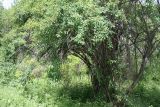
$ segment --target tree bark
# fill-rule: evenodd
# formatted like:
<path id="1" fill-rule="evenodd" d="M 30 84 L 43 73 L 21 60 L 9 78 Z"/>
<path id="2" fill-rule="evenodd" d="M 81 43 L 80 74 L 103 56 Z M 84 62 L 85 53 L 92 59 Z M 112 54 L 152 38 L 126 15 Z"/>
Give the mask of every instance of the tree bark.
<path id="1" fill-rule="evenodd" d="M 95 96 L 100 92 L 100 84 L 98 79 L 96 75 L 95 74 L 91 74 L 91 80 L 93 89 Z"/>
<path id="2" fill-rule="evenodd" d="M 127 94 L 130 94 L 134 88 L 138 83 L 142 76 L 143 75 L 146 64 L 146 55 L 144 55 L 142 60 L 141 65 L 139 71 L 138 76 L 133 82 L 127 91 Z"/>

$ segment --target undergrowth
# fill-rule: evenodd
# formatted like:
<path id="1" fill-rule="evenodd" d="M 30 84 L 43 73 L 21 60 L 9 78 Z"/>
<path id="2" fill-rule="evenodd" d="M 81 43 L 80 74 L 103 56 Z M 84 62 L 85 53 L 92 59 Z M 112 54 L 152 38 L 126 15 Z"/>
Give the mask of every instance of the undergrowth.
<path id="1" fill-rule="evenodd" d="M 1 64 L 0 77 L 1 75 L 0 82 L 0 106 L 3 107 L 112 107 L 112 104 L 107 103 L 99 96 L 95 97 L 93 91 L 90 81 L 89 75 L 87 74 L 87 70 L 77 74 L 76 69 L 73 73 L 74 68 L 70 68 L 75 64 L 69 65 L 71 64 L 63 65 L 63 71 L 57 75 L 62 75 L 61 78 L 50 78 L 48 74 L 54 68 L 48 64 L 44 69 L 44 65 L 36 61 L 32 59 L 25 59 L 25 61 L 16 66 L 11 63 L 6 63 Z M 138 86 L 130 96 L 126 97 L 126 107 L 160 107 L 160 96 L 159 69 L 160 69 L 157 64 L 153 64 L 149 69 L 148 67 L 147 72 L 148 72 Z M 45 70 L 40 72 L 41 76 L 35 77 L 38 75 L 33 74 L 30 70 L 35 71 L 37 74 L 36 69 Z M 34 62 L 34 66 L 30 69 L 26 69 L 21 66 L 30 67 Z M 70 72 L 66 71 L 65 67 L 69 69 Z M 27 72 L 31 72 L 26 76 Z M 64 74 L 69 77 L 63 76 Z M 27 82 L 22 82 L 25 80 Z M 69 63 L 73 63 L 72 61 Z M 122 95 L 119 97 L 123 97 Z M 39 67 L 42 66 L 43 65 L 43 67 Z M 160 62 L 155 62 L 156 63 Z"/>

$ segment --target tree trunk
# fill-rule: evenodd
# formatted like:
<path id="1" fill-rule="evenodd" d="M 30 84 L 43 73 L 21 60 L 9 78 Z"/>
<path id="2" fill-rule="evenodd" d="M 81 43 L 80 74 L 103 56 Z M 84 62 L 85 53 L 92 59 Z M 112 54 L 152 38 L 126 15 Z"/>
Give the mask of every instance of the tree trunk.
<path id="1" fill-rule="evenodd" d="M 126 38 L 126 42 L 125 46 L 126 50 L 126 64 L 127 62 L 128 73 L 132 72 L 132 67 L 131 56 L 129 44 L 129 40 L 130 39 Z"/>
<path id="2" fill-rule="evenodd" d="M 93 89 L 95 96 L 100 92 L 100 84 L 98 79 L 96 75 L 95 74 L 91 74 L 91 80 Z"/>
<path id="3" fill-rule="evenodd" d="M 127 94 L 130 94 L 134 88 L 138 83 L 142 76 L 143 75 L 146 64 L 146 56 L 144 55 L 141 63 L 141 67 L 140 67 L 138 76 L 133 82 L 127 91 Z"/>

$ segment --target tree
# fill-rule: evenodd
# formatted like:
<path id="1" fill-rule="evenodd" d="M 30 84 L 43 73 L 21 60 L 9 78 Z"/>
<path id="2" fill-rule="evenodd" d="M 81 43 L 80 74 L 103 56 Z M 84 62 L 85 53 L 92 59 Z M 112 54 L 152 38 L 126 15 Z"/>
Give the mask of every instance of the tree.
<path id="1" fill-rule="evenodd" d="M 2 22 L 2 18 L 3 8 L 1 1 L 0 4 L 0 29 L 3 29 L 2 28 L 3 26 Z M 3 30 L 0 30 L 0 38 L 2 35 L 2 31 Z"/>
<path id="2" fill-rule="evenodd" d="M 102 6 L 98 5 L 98 3 L 91 1 L 66 1 L 62 1 L 59 5 L 58 9 L 54 9 L 59 11 L 57 12 L 52 14 L 56 14 L 56 18 L 51 22 L 49 22 L 49 28 L 48 26 L 44 29 L 40 35 L 43 40 L 47 41 L 47 45 L 52 48 L 54 49 L 58 49 L 58 51 L 62 58 L 66 56 L 68 54 L 72 54 L 78 57 L 83 60 L 88 67 L 90 71 L 92 84 L 94 89 L 94 92 L 97 93 L 102 89 L 105 93 L 107 99 L 108 97 L 110 101 L 112 99 L 111 98 L 109 90 L 109 85 L 110 83 L 113 79 L 113 75 L 116 64 L 115 62 L 117 58 L 118 42 L 118 36 L 120 36 L 113 33 L 118 32 L 120 30 L 116 31 L 115 27 L 114 27 L 117 22 L 117 20 L 123 20 L 123 19 L 117 6 L 113 3 L 109 3 L 104 6 Z M 48 35 L 47 39 L 44 35 Z M 113 8 L 114 6 L 115 10 Z"/>
<path id="3" fill-rule="evenodd" d="M 125 12 L 127 13 L 126 17 L 128 21 L 127 23 L 129 29 L 126 30 L 129 32 L 128 37 L 127 37 L 133 46 L 133 48 L 135 52 L 134 55 L 136 60 L 137 58 L 137 53 L 139 56 L 138 58 L 142 60 L 141 61 L 139 64 L 135 59 L 135 63 L 138 63 L 139 67 L 139 69 L 136 69 L 137 74 L 138 72 L 137 76 L 131 85 L 127 92 L 128 93 L 135 87 L 141 78 L 145 70 L 146 65 L 152 57 L 153 54 L 159 45 L 160 41 L 156 38 L 159 36 L 160 28 L 160 20 L 159 15 L 160 15 L 159 11 L 159 7 L 158 0 L 156 4 L 154 1 L 150 0 L 144 2 L 139 1 L 133 5 L 131 7 L 131 4 L 129 5 L 131 9 L 130 10 L 130 11 Z M 132 12 L 132 16 L 131 14 L 128 14 L 128 12 Z"/>
<path id="4" fill-rule="evenodd" d="M 112 1 L 97 0 L 99 1 L 91 0 L 50 0 L 52 1 L 44 0 L 40 1 L 36 0 L 22 0 L 18 2 L 14 8 L 14 15 L 17 17 L 14 19 L 14 32 L 18 33 L 19 37 L 23 37 L 24 34 L 29 36 L 32 40 L 38 44 L 40 48 L 43 52 L 39 51 L 41 57 L 45 52 L 50 52 L 54 57 L 64 59 L 69 53 L 76 56 L 83 60 L 90 70 L 91 80 L 95 94 L 101 91 L 105 93 L 107 100 L 111 101 L 115 90 L 116 76 L 119 69 L 120 63 L 126 64 L 118 59 L 123 59 L 124 56 L 127 55 L 128 61 L 126 62 L 135 62 L 133 66 L 137 67 L 134 71 L 138 72 L 137 75 L 127 92 L 128 94 L 134 88 L 144 73 L 147 61 L 152 55 L 156 48 L 159 43 L 157 36 L 159 32 L 160 21 L 159 16 L 160 13 L 158 11 L 159 5 L 149 0 L 143 1 L 145 2 L 137 1 L 135 2 L 126 0 L 120 1 L 116 0 L 111 2 Z M 127 54 L 124 54 L 123 53 L 123 48 L 127 49 Z M 134 58 L 128 58 L 133 55 L 135 56 L 135 60 L 131 60 Z M 142 61 L 140 62 L 137 61 L 138 57 Z M 124 44 L 126 45 L 124 48 Z"/>

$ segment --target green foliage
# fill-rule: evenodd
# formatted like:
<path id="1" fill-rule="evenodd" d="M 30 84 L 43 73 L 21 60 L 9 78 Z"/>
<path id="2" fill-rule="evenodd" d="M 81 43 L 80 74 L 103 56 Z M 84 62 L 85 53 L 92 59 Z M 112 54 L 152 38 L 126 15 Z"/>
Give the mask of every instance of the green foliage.
<path id="1" fill-rule="evenodd" d="M 41 105 L 37 103 L 33 100 L 28 99 L 21 95 L 21 90 L 19 90 L 14 87 L 0 85 L 0 103 L 1 107 L 37 107 L 41 106 Z"/>
<path id="2" fill-rule="evenodd" d="M 91 86 L 83 82 L 80 79 L 75 83 L 68 86 L 67 87 L 63 85 L 65 81 L 62 81 L 54 82 L 49 79 L 45 78 L 40 78 L 38 79 L 33 79 L 32 82 L 28 82 L 24 88 L 24 92 L 21 94 L 23 95 L 27 98 L 28 98 L 37 102 L 45 107 L 51 107 L 55 106 L 60 107 L 82 107 L 80 106 L 87 107 L 111 107 L 106 105 L 109 105 L 107 104 L 103 101 L 98 100 L 98 98 L 94 100 L 93 93 Z M 81 84 L 79 84 L 80 82 L 81 81 Z M 80 85 L 77 85 L 78 84 Z"/>
<path id="3" fill-rule="evenodd" d="M 90 76 L 96 75 L 99 80 L 103 84 L 109 83 L 109 88 L 113 94 L 112 99 L 119 102 L 125 101 L 127 106 L 143 107 L 150 106 L 160 107 L 160 83 L 159 60 L 155 58 L 147 69 L 142 82 L 141 82 L 132 95 L 128 96 L 124 92 L 131 82 L 122 80 L 123 84 L 117 78 L 124 74 L 125 70 L 121 70 L 120 66 L 115 66 L 119 60 L 119 57 L 122 58 L 122 66 L 125 65 L 124 60 L 125 55 L 120 55 L 125 53 L 121 53 L 125 39 L 130 39 L 128 45 L 136 45 L 134 46 L 130 46 L 131 56 L 134 53 L 134 48 L 138 48 L 135 51 L 142 50 L 146 53 L 145 50 L 158 46 L 159 45 L 152 46 L 152 43 L 159 41 L 159 28 L 160 21 L 159 12 L 156 5 L 151 0 L 147 0 L 145 5 L 138 3 L 124 0 L 124 4 L 117 0 L 112 1 L 78 0 L 18 0 L 12 8 L 7 10 L 2 7 L 0 2 L 0 106 L 9 107 L 15 106 L 16 107 L 40 107 L 103 107 L 112 106 L 112 104 L 108 104 L 101 98 L 96 97 L 93 91 Z M 137 52 L 138 65 L 141 61 L 141 52 Z M 145 56 L 147 60 L 150 56 L 149 54 Z M 152 48 L 149 52 L 153 52 Z M 46 62 L 43 61 L 44 58 Z"/>
<path id="4" fill-rule="evenodd" d="M 157 82 L 157 84 L 151 80 L 149 80 L 145 81 L 146 82 L 140 84 L 136 89 L 129 99 L 128 100 L 128 104 L 132 106 L 141 107 L 151 106 L 156 107 L 160 106 L 160 105 L 159 101 L 160 103 L 159 97 L 160 99 L 160 88 L 158 84 Z M 153 82 L 150 82 L 151 81 Z"/>
<path id="5" fill-rule="evenodd" d="M 48 77 L 55 81 L 56 81 L 60 80 L 62 76 L 61 75 L 60 69 L 61 63 L 59 59 L 54 59 L 52 62 L 52 67 L 51 65 L 47 73 Z"/>
<path id="6" fill-rule="evenodd" d="M 160 75 L 159 58 L 154 58 L 150 66 L 150 68 L 149 66 L 146 70 L 146 72 L 149 72 L 144 75 L 143 81 L 138 85 L 138 86 L 135 90 L 134 92 L 128 100 L 129 105 L 135 106 L 138 107 L 142 107 L 151 106 L 156 107 L 160 106 L 160 85 L 159 81 Z"/>
<path id="7" fill-rule="evenodd" d="M 67 85 L 70 84 L 71 80 L 77 78 L 75 77 L 81 78 L 86 75 L 87 71 L 87 67 L 86 66 L 80 58 L 79 60 L 79 58 L 72 55 L 69 55 L 66 59 L 62 64 L 60 70 L 62 77 L 62 78 L 66 83 Z"/>
<path id="8" fill-rule="evenodd" d="M 14 76 L 15 70 L 15 65 L 13 63 L 5 62 L 0 62 L 0 69 L 1 67 L 0 72 L 0 79 L 1 77 L 0 81 L 0 85 L 1 83 L 5 84 L 9 84 L 11 80 L 12 80 L 16 77 Z"/>
<path id="9" fill-rule="evenodd" d="M 24 0 L 22 1 L 17 3 L 17 5 L 15 8 L 15 22 L 22 26 L 20 27 L 24 33 L 28 30 L 32 32 L 32 36 L 37 36 L 39 40 L 44 41 L 42 42 L 48 46 L 52 47 L 52 49 L 56 49 L 65 43 L 69 43 L 72 42 L 78 45 L 82 45 L 86 42 L 86 38 L 91 40 L 93 44 L 102 41 L 107 38 L 108 38 L 109 41 L 109 34 L 112 34 L 111 29 L 114 25 L 110 21 L 101 16 L 101 12 L 103 11 L 105 12 L 110 11 L 114 13 L 114 14 L 117 13 L 117 18 L 121 18 L 121 14 L 120 11 L 116 10 L 109 10 L 112 6 L 116 7 L 113 3 L 109 4 L 105 7 L 103 8 L 97 5 L 94 1 L 90 0 L 82 0 L 84 1 L 79 0 L 71 2 L 71 1 L 62 0 L 58 0 L 48 1 L 44 0 L 40 2 L 38 1 L 33 1 L 29 0 L 29 1 Z M 93 32 L 95 33 L 93 34 L 88 32 L 88 31 Z M 52 51 L 55 52 L 55 50 Z"/>
<path id="10" fill-rule="evenodd" d="M 71 73 L 68 74 L 69 77 L 71 82 L 67 85 L 66 79 L 62 79 L 67 75 L 63 74 L 62 78 L 59 79 L 59 81 L 53 81 L 53 79 L 48 78 L 48 75 L 44 75 L 45 73 L 49 73 L 43 71 L 43 76 L 37 78 L 33 77 L 33 71 L 38 68 L 41 69 L 40 66 L 42 66 L 38 61 L 37 63 L 36 59 L 28 57 L 24 58 L 22 62 L 16 65 L 14 69 L 13 70 L 9 69 L 4 69 L 7 71 L 5 78 L 10 78 L 10 81 L 6 81 L 3 74 L 2 77 L 4 77 L 0 79 L 2 81 L 2 80 L 6 82 L 5 84 L 3 81 L 0 85 L 0 105 L 3 107 L 7 106 L 8 107 L 12 106 L 21 107 L 21 106 L 25 107 L 29 106 L 34 107 L 54 107 L 82 107 L 80 106 L 87 107 L 110 107 L 109 104 L 106 104 L 105 101 L 101 101 L 99 98 L 95 98 L 93 92 L 90 82 L 86 73 L 86 69 L 85 65 L 82 65 L 82 70 L 81 79 L 76 73 L 76 66 L 72 66 L 79 64 L 81 60 L 78 58 L 73 56 L 69 56 L 66 62 L 65 62 L 63 66 L 69 66 L 70 69 L 69 69 Z M 50 65 L 48 63 L 48 70 L 45 71 L 47 71 L 50 69 Z M 10 66 L 6 65 L 3 66 L 6 67 L 10 68 Z M 24 83 L 23 85 L 24 81 L 21 80 L 25 78 L 25 85 Z M 9 71 L 14 71 L 9 75 Z M 54 66 L 52 67 L 56 67 L 58 66 Z M 60 68 L 57 69 L 60 70 Z M 65 71 L 60 71 L 63 72 Z"/>

